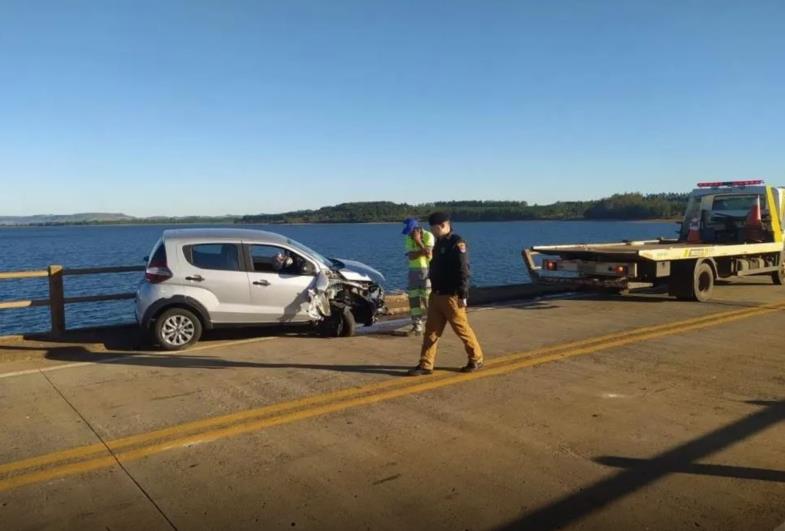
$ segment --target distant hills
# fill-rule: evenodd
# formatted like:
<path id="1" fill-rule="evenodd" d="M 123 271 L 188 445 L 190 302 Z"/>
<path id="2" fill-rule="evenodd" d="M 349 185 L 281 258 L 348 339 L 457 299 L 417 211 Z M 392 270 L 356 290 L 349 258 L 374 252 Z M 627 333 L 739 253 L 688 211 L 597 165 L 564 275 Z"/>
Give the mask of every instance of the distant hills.
<path id="1" fill-rule="evenodd" d="M 673 219 L 681 217 L 686 207 L 688 194 L 653 194 L 625 193 L 598 200 L 559 202 L 548 205 L 531 205 L 524 201 L 454 201 L 429 203 L 414 205 L 390 202 L 356 202 L 324 207 L 317 210 L 305 210 L 276 214 L 265 214 L 242 216 L 236 223 L 358 223 L 399 221 L 410 216 L 425 219 L 431 211 L 440 210 L 449 212 L 455 221 L 568 220 L 626 220 Z"/>
<path id="2" fill-rule="evenodd" d="M 449 212 L 456 221 L 570 220 L 627 220 L 672 219 L 681 217 L 686 206 L 688 194 L 654 194 L 624 193 L 597 200 L 557 202 L 549 205 L 531 205 L 524 201 L 447 201 L 419 204 L 396 203 L 387 201 L 343 203 L 314 210 L 302 210 L 276 214 L 262 214 L 239 216 L 228 215 L 212 217 L 198 216 L 170 217 L 160 216 L 140 218 L 118 213 L 85 213 L 66 215 L 0 216 L 0 226 L 62 225 L 116 224 L 240 223 L 245 224 L 328 223 L 352 223 L 397 222 L 407 217 L 426 218 L 431 211 L 442 210 Z"/>
<path id="3" fill-rule="evenodd" d="M 233 223 L 239 216 L 220 216 L 216 217 L 194 216 L 176 217 L 156 216 L 143 218 L 130 216 L 120 213 L 76 213 L 78 214 L 60 215 L 5 216 L 0 216 L 0 226 L 39 226 L 62 225 L 85 225 L 108 224 L 159 224 L 182 223 Z"/>
<path id="4" fill-rule="evenodd" d="M 134 218 L 121 213 L 79 213 L 67 215 L 44 215 L 22 216 L 0 216 L 0 225 L 34 225 L 59 224 L 109 223 L 126 222 L 134 220 Z"/>

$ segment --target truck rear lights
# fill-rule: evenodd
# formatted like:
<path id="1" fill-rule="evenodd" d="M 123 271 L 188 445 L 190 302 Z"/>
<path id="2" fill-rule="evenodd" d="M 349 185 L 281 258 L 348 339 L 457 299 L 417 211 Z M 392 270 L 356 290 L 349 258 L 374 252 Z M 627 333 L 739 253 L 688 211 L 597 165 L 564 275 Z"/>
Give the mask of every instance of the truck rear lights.
<path id="1" fill-rule="evenodd" d="M 713 188 L 722 187 L 743 186 L 760 185 L 764 184 L 764 180 L 741 180 L 737 181 L 729 181 L 707 182 L 703 182 L 696 184 L 700 188 Z"/>
<path id="2" fill-rule="evenodd" d="M 543 265 L 544 269 L 548 270 L 549 271 L 556 271 L 558 268 L 558 262 L 555 260 L 544 260 Z"/>
<path id="3" fill-rule="evenodd" d="M 618 265 L 620 266 L 615 266 L 613 269 L 615 273 L 622 275 L 626 275 L 628 272 L 628 267 L 626 266 Z"/>

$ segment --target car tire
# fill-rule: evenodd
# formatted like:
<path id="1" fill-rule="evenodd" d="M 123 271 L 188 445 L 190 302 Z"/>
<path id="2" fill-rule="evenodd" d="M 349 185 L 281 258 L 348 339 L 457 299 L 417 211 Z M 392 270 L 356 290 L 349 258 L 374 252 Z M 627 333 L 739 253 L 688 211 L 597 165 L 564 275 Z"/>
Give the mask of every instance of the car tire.
<path id="1" fill-rule="evenodd" d="M 202 324 L 198 317 L 191 311 L 187 309 L 178 307 L 166 310 L 156 319 L 154 327 L 154 336 L 156 341 L 163 349 L 173 351 L 184 349 L 198 342 L 202 334 Z"/>
<path id="2" fill-rule="evenodd" d="M 332 315 L 326 319 L 321 323 L 320 328 L 321 335 L 328 337 L 350 337 L 355 334 L 357 326 L 354 316 L 348 307 L 340 308 L 336 307 L 332 307 Z"/>
<path id="3" fill-rule="evenodd" d="M 337 337 L 350 337 L 354 336 L 356 332 L 357 324 L 353 314 L 349 308 L 344 308 L 341 317 L 341 328 L 339 332 Z"/>

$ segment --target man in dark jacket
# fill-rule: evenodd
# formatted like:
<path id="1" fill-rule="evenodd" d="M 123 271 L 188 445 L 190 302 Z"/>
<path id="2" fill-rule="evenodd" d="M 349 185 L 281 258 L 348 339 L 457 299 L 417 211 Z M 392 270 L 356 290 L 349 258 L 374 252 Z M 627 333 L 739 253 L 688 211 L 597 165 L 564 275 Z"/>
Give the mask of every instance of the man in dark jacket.
<path id="1" fill-rule="evenodd" d="M 437 239 L 429 269 L 432 288 L 429 304 L 424 337 L 419 364 L 407 373 L 413 376 L 432 374 L 437 350 L 437 344 L 448 322 L 456 334 L 463 342 L 468 358 L 468 364 L 462 368 L 462 372 L 473 372 L 483 367 L 483 353 L 475 334 L 468 322 L 467 307 L 469 276 L 468 249 L 465 241 L 452 231 L 449 215 L 442 212 L 434 212 L 429 218 L 430 229 Z"/>

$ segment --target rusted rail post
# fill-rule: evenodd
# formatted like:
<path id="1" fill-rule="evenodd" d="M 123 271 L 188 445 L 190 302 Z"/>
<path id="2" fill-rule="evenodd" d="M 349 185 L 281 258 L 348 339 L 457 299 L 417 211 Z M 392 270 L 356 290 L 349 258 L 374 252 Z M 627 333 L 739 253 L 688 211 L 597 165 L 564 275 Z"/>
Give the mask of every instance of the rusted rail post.
<path id="1" fill-rule="evenodd" d="M 51 324 L 51 334 L 56 336 L 65 333 L 65 305 L 63 281 L 63 267 L 60 265 L 50 265 L 48 269 L 49 289 L 49 300 Z"/>

